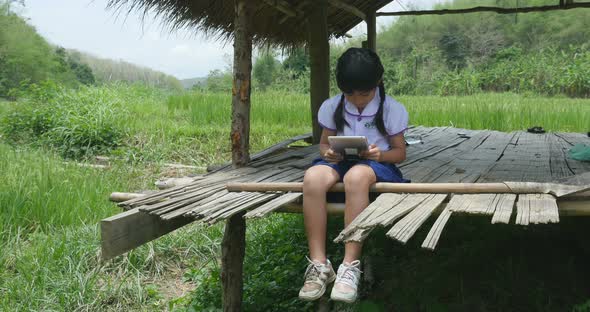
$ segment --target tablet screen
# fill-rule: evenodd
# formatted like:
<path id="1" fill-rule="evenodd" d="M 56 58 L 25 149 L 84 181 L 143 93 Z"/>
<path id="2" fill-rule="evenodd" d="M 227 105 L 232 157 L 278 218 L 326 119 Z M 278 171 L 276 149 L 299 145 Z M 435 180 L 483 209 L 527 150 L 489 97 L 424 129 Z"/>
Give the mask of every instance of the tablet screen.
<path id="1" fill-rule="evenodd" d="M 368 149 L 368 142 L 366 136 L 329 136 L 328 139 L 331 149 L 336 152 L 341 153 L 344 155 L 357 155 L 361 152 Z"/>

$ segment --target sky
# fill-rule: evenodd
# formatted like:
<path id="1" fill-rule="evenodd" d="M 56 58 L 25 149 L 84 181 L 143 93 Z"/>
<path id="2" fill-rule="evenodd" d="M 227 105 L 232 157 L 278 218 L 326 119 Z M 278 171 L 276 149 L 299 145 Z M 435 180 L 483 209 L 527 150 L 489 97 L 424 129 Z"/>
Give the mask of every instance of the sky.
<path id="1" fill-rule="evenodd" d="M 153 16 L 149 16 L 142 21 L 141 16 L 135 13 L 118 15 L 115 11 L 106 9 L 107 0 L 25 0 L 25 7 L 18 10 L 50 43 L 67 48 L 87 52 L 99 57 L 125 61 L 155 69 L 182 79 L 206 76 L 212 70 L 226 68 L 232 59 L 232 45 L 208 39 L 196 31 L 180 30 L 171 33 L 161 26 L 161 20 Z M 379 11 L 397 11 L 412 7 L 429 8 L 444 0 L 396 0 Z M 352 36 L 366 33 L 366 25 L 362 23 L 349 32 Z M 383 27 L 394 20 L 390 17 L 377 17 L 378 27 Z"/>

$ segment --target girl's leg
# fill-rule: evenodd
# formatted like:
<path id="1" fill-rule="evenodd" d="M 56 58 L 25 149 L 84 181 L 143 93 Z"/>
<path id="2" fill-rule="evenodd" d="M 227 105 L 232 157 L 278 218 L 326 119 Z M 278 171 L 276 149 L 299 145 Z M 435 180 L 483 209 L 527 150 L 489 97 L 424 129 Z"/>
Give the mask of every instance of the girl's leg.
<path id="1" fill-rule="evenodd" d="M 331 187 L 340 179 L 339 175 L 336 170 L 328 166 L 322 165 L 318 165 L 310 168 L 305 173 L 303 185 L 303 206 L 304 220 L 308 243 L 309 250 L 311 259 L 322 263 L 326 263 L 326 253 L 325 249 L 326 241 L 326 224 L 327 220 L 326 201 L 326 192 Z"/>
<path id="2" fill-rule="evenodd" d="M 345 226 L 347 226 L 369 205 L 369 187 L 378 180 L 372 168 L 366 165 L 359 164 L 354 166 L 348 171 L 344 177 L 345 191 L 346 195 L 345 210 Z M 345 253 L 344 262 L 349 263 L 359 259 L 362 251 L 362 243 L 354 242 L 349 242 L 345 244 Z"/>

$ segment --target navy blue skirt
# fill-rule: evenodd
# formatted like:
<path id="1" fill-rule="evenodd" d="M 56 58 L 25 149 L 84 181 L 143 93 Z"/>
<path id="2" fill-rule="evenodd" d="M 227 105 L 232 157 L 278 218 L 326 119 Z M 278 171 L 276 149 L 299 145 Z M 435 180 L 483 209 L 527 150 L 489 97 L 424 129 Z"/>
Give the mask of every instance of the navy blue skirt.
<path id="1" fill-rule="evenodd" d="M 404 178 L 400 170 L 394 164 L 364 159 L 351 161 L 349 160 L 340 161 L 339 163 L 330 163 L 321 158 L 317 158 L 312 161 L 312 166 L 321 165 L 328 166 L 336 170 L 340 177 L 340 181 L 342 181 L 346 173 L 355 165 L 359 164 L 368 165 L 374 172 L 378 182 L 408 183 L 411 181 Z M 344 193 L 335 193 L 329 192 L 327 195 L 327 202 L 344 202 L 345 198 Z M 369 196 L 373 199 L 376 196 Z"/>
<path id="2" fill-rule="evenodd" d="M 372 168 L 376 176 L 378 182 L 408 183 L 411 180 L 404 179 L 401 172 L 394 164 L 363 159 L 355 161 L 349 161 L 345 160 L 338 163 L 330 163 L 321 158 L 317 158 L 312 161 L 312 166 L 321 165 L 325 165 L 330 167 L 337 171 L 340 177 L 340 181 L 342 181 L 345 174 L 355 165 L 360 164 L 367 165 Z"/>

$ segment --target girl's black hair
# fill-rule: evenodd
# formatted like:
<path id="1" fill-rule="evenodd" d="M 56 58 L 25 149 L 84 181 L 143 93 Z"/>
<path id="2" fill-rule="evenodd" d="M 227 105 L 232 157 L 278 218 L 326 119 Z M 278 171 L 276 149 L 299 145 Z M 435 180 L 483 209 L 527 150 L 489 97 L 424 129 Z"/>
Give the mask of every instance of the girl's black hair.
<path id="1" fill-rule="evenodd" d="M 385 89 L 382 80 L 384 69 L 379 57 L 375 52 L 369 49 L 361 48 L 349 48 L 339 57 L 336 68 L 336 78 L 339 89 L 343 92 L 336 110 L 333 117 L 335 121 L 337 130 L 341 132 L 345 124 L 349 126 L 343 115 L 344 111 L 344 93 L 353 93 L 353 91 L 369 91 L 377 87 L 379 92 L 380 100 L 379 108 L 375 116 L 375 123 L 377 128 L 382 135 L 387 135 L 383 119 L 383 106 L 385 98 Z"/>

